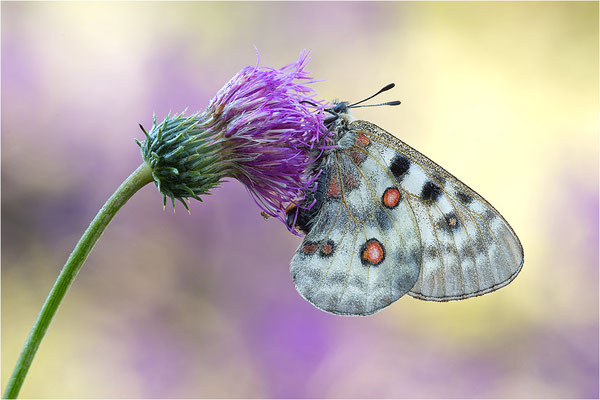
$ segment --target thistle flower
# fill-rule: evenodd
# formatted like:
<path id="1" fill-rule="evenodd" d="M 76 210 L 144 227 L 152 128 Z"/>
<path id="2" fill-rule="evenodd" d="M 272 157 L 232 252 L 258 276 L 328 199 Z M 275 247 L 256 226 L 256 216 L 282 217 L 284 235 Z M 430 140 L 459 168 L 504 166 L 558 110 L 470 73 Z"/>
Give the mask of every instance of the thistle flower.
<path id="1" fill-rule="evenodd" d="M 312 91 L 307 85 L 314 82 L 304 69 L 308 54 L 302 53 L 298 61 L 280 69 L 245 67 L 218 92 L 205 111 L 188 116 L 182 113 L 173 117 L 168 116 L 158 124 L 155 117 L 150 132 L 144 131 L 147 139 L 140 146 L 144 162 L 121 184 L 96 215 L 70 255 L 45 302 L 25 344 L 6 388 L 4 398 L 16 398 L 46 331 L 68 289 L 97 240 L 121 207 L 143 186 L 154 181 L 163 196 L 163 204 L 170 198 L 174 207 L 176 198 L 187 208 L 186 200 L 190 197 L 200 200 L 200 196 L 207 194 L 225 178 L 234 178 L 242 182 L 264 213 L 278 218 L 285 223 L 285 207 L 290 203 L 300 204 L 305 188 L 315 189 L 313 183 L 318 174 L 309 166 L 327 138 L 327 130 L 324 125 L 324 102 L 313 99 Z"/>
<path id="2" fill-rule="evenodd" d="M 323 124 L 325 103 L 314 99 L 313 89 L 306 86 L 315 82 L 304 69 L 309 55 L 303 51 L 298 61 L 279 69 L 251 67 L 245 67 L 224 86 L 211 101 L 205 111 L 185 117 L 183 113 L 173 117 L 167 116 L 161 123 L 154 123 L 143 144 L 138 143 L 142 149 L 143 160 L 152 168 L 152 174 L 156 185 L 163 195 L 163 204 L 169 196 L 174 206 L 176 198 L 188 208 L 184 200 L 190 197 L 200 200 L 200 195 L 207 194 L 226 177 L 234 178 L 243 183 L 257 204 L 267 215 L 276 217 L 285 223 L 285 207 L 291 203 L 298 203 L 302 198 L 303 190 L 310 186 L 316 177 L 310 172 L 311 153 L 321 145 L 327 132 Z"/>

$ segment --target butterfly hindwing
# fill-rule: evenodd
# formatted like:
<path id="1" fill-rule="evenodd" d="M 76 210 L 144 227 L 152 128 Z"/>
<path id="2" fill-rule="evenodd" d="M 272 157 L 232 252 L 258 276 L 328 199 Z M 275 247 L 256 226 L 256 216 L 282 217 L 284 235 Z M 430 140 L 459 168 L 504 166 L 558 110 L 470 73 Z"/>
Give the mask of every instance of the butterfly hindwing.
<path id="1" fill-rule="evenodd" d="M 291 273 L 299 293 L 318 308 L 332 313 L 348 315 L 369 315 L 388 305 L 409 291 L 414 285 L 419 275 L 421 260 L 420 245 L 415 223 L 399 223 L 404 219 L 415 221 L 412 211 L 401 199 L 388 196 L 388 203 L 394 207 L 388 208 L 383 205 L 380 190 L 394 187 L 394 183 L 381 167 L 364 169 L 359 165 L 370 165 L 363 148 L 358 148 L 345 152 L 336 152 L 327 156 L 322 165 L 327 177 L 323 180 L 328 186 L 314 223 L 292 260 Z M 324 245 L 331 253 L 321 251 Z"/>
<path id="2" fill-rule="evenodd" d="M 390 171 L 416 218 L 418 232 L 421 239 L 422 263 L 419 279 L 409 293 L 416 298 L 441 301 L 462 299 L 487 293 L 504 286 L 514 279 L 523 265 L 523 251 L 520 242 L 512 229 L 500 214 L 484 199 L 449 173 L 420 153 L 375 125 L 365 121 L 356 121 L 350 124 L 350 129 L 369 139 L 368 159 L 372 159 Z M 405 224 L 415 223 L 404 219 Z"/>

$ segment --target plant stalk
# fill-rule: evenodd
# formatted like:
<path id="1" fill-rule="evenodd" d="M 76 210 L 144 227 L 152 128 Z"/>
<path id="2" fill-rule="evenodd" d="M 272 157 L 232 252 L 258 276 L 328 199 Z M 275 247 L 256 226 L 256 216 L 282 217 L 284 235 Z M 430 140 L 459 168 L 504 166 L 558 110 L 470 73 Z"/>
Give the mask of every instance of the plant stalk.
<path id="1" fill-rule="evenodd" d="M 140 188 L 153 181 L 152 172 L 147 164 L 143 163 L 125 180 L 103 206 L 84 233 L 66 262 L 48 296 L 26 341 L 7 386 L 3 397 L 8 399 L 17 397 L 40 344 L 63 298 L 94 245 L 117 212 Z"/>

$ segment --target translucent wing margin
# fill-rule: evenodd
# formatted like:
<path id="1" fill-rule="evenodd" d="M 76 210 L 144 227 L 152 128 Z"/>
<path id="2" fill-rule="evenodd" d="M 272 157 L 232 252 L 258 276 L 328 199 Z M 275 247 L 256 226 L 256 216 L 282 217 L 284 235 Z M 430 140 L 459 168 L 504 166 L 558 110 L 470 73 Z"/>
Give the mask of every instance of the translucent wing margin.
<path id="1" fill-rule="evenodd" d="M 431 160 L 374 124 L 364 121 L 354 121 L 350 126 L 351 131 L 363 138 L 361 142 L 369 142 L 368 148 L 359 149 L 380 166 L 377 170 L 386 169 L 388 175 L 401 191 L 411 209 L 411 214 L 415 216 L 422 256 L 419 278 L 408 294 L 423 300 L 443 301 L 458 300 L 485 294 L 509 284 L 521 270 L 524 258 L 522 245 L 509 224 L 486 200 Z M 359 166 L 365 174 L 374 169 L 372 165 Z M 405 220 L 404 224 L 412 225 L 415 221 Z"/>

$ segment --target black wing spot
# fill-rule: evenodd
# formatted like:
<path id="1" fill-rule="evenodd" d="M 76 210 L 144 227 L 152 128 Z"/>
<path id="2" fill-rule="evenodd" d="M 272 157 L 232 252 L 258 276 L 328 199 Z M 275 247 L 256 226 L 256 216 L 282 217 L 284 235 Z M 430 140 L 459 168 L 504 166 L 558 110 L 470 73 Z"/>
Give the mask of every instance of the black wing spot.
<path id="1" fill-rule="evenodd" d="M 407 173 L 410 168 L 411 163 L 407 158 L 401 155 L 396 155 L 392 161 L 391 166 L 390 164 L 390 169 L 392 173 L 396 178 L 396 179 L 401 180 L 406 173 Z"/>
<path id="2" fill-rule="evenodd" d="M 443 193 L 440 187 L 431 181 L 427 181 L 424 185 L 421 192 L 421 197 L 423 200 L 432 202 L 437 200 L 441 195 Z"/>
<path id="3" fill-rule="evenodd" d="M 488 209 L 483 213 L 483 216 L 486 221 L 490 221 L 496 218 L 496 214 L 492 211 Z"/>
<path id="4" fill-rule="evenodd" d="M 445 185 L 446 181 L 446 179 L 439 174 L 436 173 L 432 175 L 434 179 L 440 187 L 443 187 Z"/>
<path id="5" fill-rule="evenodd" d="M 438 256 L 438 248 L 434 246 L 429 246 L 425 249 L 426 257 L 431 258 L 437 258 Z"/>
<path id="6" fill-rule="evenodd" d="M 455 212 L 450 212 L 444 216 L 448 227 L 452 230 L 454 230 L 458 229 L 459 225 L 459 221 L 458 217 Z"/>
<path id="7" fill-rule="evenodd" d="M 320 257 L 329 257 L 334 253 L 335 249 L 335 244 L 332 239 L 328 239 L 321 247 L 319 253 Z"/>
<path id="8" fill-rule="evenodd" d="M 461 191 L 457 191 L 456 194 L 456 195 L 458 199 L 462 204 L 466 205 L 470 204 L 473 200 L 473 198 L 469 195 Z"/>
<path id="9" fill-rule="evenodd" d="M 422 261 L 424 251 L 422 247 L 418 246 L 410 250 L 409 255 L 410 259 L 412 259 L 415 263 L 420 264 Z"/>
<path id="10" fill-rule="evenodd" d="M 448 233 L 451 233 L 451 230 L 449 225 L 447 221 L 448 220 L 444 218 L 440 218 L 435 221 L 435 228 L 440 231 Z"/>

